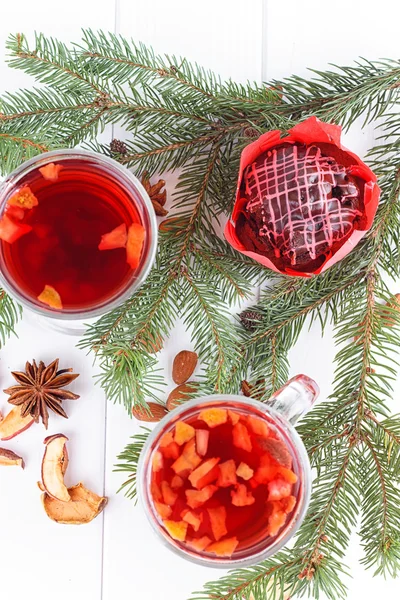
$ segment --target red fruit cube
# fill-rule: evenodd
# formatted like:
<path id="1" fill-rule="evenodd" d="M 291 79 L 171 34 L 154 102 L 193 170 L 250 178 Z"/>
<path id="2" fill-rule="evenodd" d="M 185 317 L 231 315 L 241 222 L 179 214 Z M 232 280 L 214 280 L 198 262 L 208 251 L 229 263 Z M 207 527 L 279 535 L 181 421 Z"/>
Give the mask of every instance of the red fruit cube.
<path id="1" fill-rule="evenodd" d="M 252 489 L 256 489 L 260 484 L 255 478 L 256 477 L 252 477 L 248 482 L 250 486 Z"/>
<path id="2" fill-rule="evenodd" d="M 268 437 L 270 432 L 269 427 L 266 421 L 261 418 L 249 415 L 247 418 L 248 425 L 254 434 L 264 437 Z"/>
<path id="3" fill-rule="evenodd" d="M 226 523 L 226 510 L 224 506 L 221 506 L 213 508 L 208 508 L 207 510 L 210 519 L 212 532 L 214 537 L 216 541 L 220 540 L 227 532 Z"/>
<path id="4" fill-rule="evenodd" d="M 203 551 L 210 545 L 211 541 L 211 539 L 206 536 L 202 536 L 204 537 L 197 539 L 186 540 L 187 545 L 195 550 L 199 552 Z"/>
<path id="5" fill-rule="evenodd" d="M 211 483 L 217 479 L 219 474 L 218 463 L 220 460 L 220 458 L 211 458 L 206 460 L 189 475 L 189 480 L 194 488 L 201 489 Z"/>
<path id="6" fill-rule="evenodd" d="M 22 220 L 24 218 L 25 214 L 24 210 L 21 207 L 17 206 L 8 205 L 6 211 L 7 216 L 12 219 L 18 220 Z"/>
<path id="7" fill-rule="evenodd" d="M 17 240 L 24 235 L 32 231 L 32 227 L 28 225 L 20 223 L 16 223 L 5 214 L 0 220 L 0 239 L 11 244 Z"/>
<path id="8" fill-rule="evenodd" d="M 205 456 L 207 452 L 208 447 L 209 437 L 210 434 L 208 430 L 197 429 L 196 432 L 196 447 L 197 453 L 201 456 Z"/>
<path id="9" fill-rule="evenodd" d="M 166 529 L 172 538 L 178 541 L 185 541 L 188 524 L 184 521 L 180 521 L 178 522 L 169 520 L 165 520 L 164 525 Z"/>
<path id="10" fill-rule="evenodd" d="M 273 508 L 273 509 L 271 514 L 268 519 L 267 535 L 271 536 L 275 536 L 286 522 L 287 518 L 287 514 L 283 511 L 279 509 L 279 506 L 275 506 L 275 502 Z"/>
<path id="11" fill-rule="evenodd" d="M 194 438 L 196 432 L 194 428 L 190 425 L 182 421 L 177 421 L 175 428 L 175 441 L 178 445 L 182 445 L 187 442 Z"/>
<path id="12" fill-rule="evenodd" d="M 176 460 L 171 466 L 171 467 L 176 474 L 181 476 L 182 477 L 186 478 L 189 473 L 192 469 L 192 466 L 188 459 L 183 455 L 180 455 Z"/>
<path id="13" fill-rule="evenodd" d="M 180 476 L 176 475 L 172 477 L 171 484 L 171 488 L 176 489 L 178 489 L 182 487 L 184 483 L 183 479 Z"/>
<path id="14" fill-rule="evenodd" d="M 279 501 L 283 511 L 288 514 L 289 513 L 293 510 L 296 504 L 296 497 L 292 495 Z"/>
<path id="15" fill-rule="evenodd" d="M 275 461 L 285 468 L 290 469 L 292 465 L 292 457 L 289 451 L 286 446 L 281 440 L 269 437 L 267 438 L 257 437 L 257 445 L 265 452 Z"/>
<path id="16" fill-rule="evenodd" d="M 196 450 L 195 439 L 193 439 L 185 444 L 183 451 L 182 456 L 184 456 L 190 464 L 192 470 L 196 468 L 202 461 L 201 457 L 197 454 Z"/>
<path id="17" fill-rule="evenodd" d="M 181 518 L 190 525 L 191 525 L 196 532 L 199 530 L 201 524 L 203 519 L 203 515 L 201 513 L 200 515 L 194 512 L 187 509 L 185 509 L 181 514 Z"/>
<path id="18" fill-rule="evenodd" d="M 208 426 L 210 428 L 214 428 L 218 426 L 227 422 L 228 413 L 226 409 L 213 408 L 211 409 L 205 409 L 201 411 L 199 415 L 199 419 L 204 421 Z"/>
<path id="19" fill-rule="evenodd" d="M 126 242 L 127 260 L 128 264 L 130 265 L 132 269 L 136 269 L 139 265 L 141 255 L 145 237 L 145 229 L 141 224 L 137 223 L 133 223 L 130 227 L 128 231 L 127 244 Z"/>
<path id="20" fill-rule="evenodd" d="M 247 452 L 251 452 L 252 448 L 251 438 L 246 427 L 243 423 L 239 422 L 233 426 L 232 432 L 233 438 L 233 443 L 236 447 L 241 448 Z"/>
<path id="21" fill-rule="evenodd" d="M 162 452 L 165 458 L 177 459 L 179 457 L 180 453 L 180 448 L 176 442 L 172 442 L 172 443 L 165 447 L 161 448 L 161 452 Z"/>
<path id="22" fill-rule="evenodd" d="M 25 186 L 12 195 L 12 196 L 8 201 L 8 205 L 12 206 L 16 206 L 21 208 L 25 210 L 29 210 L 38 205 L 38 200 L 31 190 L 28 186 Z"/>
<path id="23" fill-rule="evenodd" d="M 247 481 L 251 479 L 253 477 L 254 473 L 253 469 L 250 468 L 246 463 L 242 462 L 241 462 L 238 467 L 236 471 L 237 476 Z"/>
<path id="24" fill-rule="evenodd" d="M 178 494 L 173 491 L 167 481 L 162 481 L 161 484 L 161 488 L 163 499 L 165 504 L 169 506 L 173 506 L 178 498 Z"/>
<path id="25" fill-rule="evenodd" d="M 110 232 L 102 235 L 101 240 L 98 246 L 98 250 L 109 250 L 118 248 L 122 248 L 126 247 L 127 241 L 127 228 L 125 222 L 114 229 Z"/>
<path id="26" fill-rule="evenodd" d="M 255 501 L 255 499 L 251 492 L 249 492 L 244 484 L 238 484 L 235 490 L 231 490 L 232 504 L 236 506 L 245 506 L 252 505 Z"/>
<path id="27" fill-rule="evenodd" d="M 216 484 L 220 487 L 228 487 L 237 483 L 236 465 L 233 459 L 231 459 L 219 465 L 219 476 Z"/>
<path id="28" fill-rule="evenodd" d="M 160 451 L 156 451 L 153 455 L 152 460 L 152 468 L 154 472 L 156 472 L 160 471 L 163 467 L 163 457 Z"/>
<path id="29" fill-rule="evenodd" d="M 279 466 L 277 470 L 277 471 L 282 477 L 284 479 L 288 482 L 292 484 L 296 483 L 298 479 L 297 475 L 291 470 L 287 468 L 280 466 Z"/>
<path id="30" fill-rule="evenodd" d="M 240 419 L 240 414 L 235 411 L 229 410 L 228 411 L 228 415 L 233 425 L 237 425 L 235 424 L 238 423 Z"/>
<path id="31" fill-rule="evenodd" d="M 39 168 L 39 171 L 42 175 L 44 179 L 53 182 L 57 180 L 59 176 L 59 172 L 62 170 L 63 166 L 61 165 L 57 165 L 53 163 L 50 163 L 45 166 L 41 168 Z"/>
<path id="32" fill-rule="evenodd" d="M 187 503 L 189 507 L 194 508 L 198 508 L 210 499 L 217 490 L 217 486 L 213 485 L 209 485 L 200 490 L 186 490 L 185 493 L 187 499 Z"/>
<path id="33" fill-rule="evenodd" d="M 160 448 L 166 447 L 167 446 L 171 444 L 174 440 L 173 432 L 171 431 L 166 433 L 161 437 L 159 444 Z"/>
<path id="34" fill-rule="evenodd" d="M 163 500 L 161 490 L 158 484 L 153 480 L 151 483 L 151 492 L 154 502 L 162 502 Z"/>
<path id="35" fill-rule="evenodd" d="M 268 497 L 268 501 L 277 501 L 290 496 L 292 489 L 292 485 L 282 479 L 279 479 L 268 482 L 268 489 L 269 493 Z"/>
<path id="36" fill-rule="evenodd" d="M 239 542 L 235 536 L 231 538 L 227 538 L 223 540 L 210 544 L 207 548 L 207 552 L 213 553 L 218 556 L 225 557 L 231 557 L 236 548 Z"/>
<path id="37" fill-rule="evenodd" d="M 172 508 L 163 503 L 159 502 L 154 502 L 155 507 L 157 511 L 157 512 L 162 519 L 167 519 L 171 516 L 172 512 Z"/>

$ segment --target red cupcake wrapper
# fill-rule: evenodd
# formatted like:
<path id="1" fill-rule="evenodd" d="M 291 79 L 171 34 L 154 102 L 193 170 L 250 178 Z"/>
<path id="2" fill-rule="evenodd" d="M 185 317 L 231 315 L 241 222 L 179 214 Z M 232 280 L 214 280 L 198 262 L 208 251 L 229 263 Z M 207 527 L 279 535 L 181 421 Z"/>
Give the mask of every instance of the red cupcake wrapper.
<path id="1" fill-rule="evenodd" d="M 364 236 L 372 225 L 378 205 L 380 193 L 380 189 L 376 182 L 377 178 L 368 166 L 355 154 L 351 152 L 341 144 L 341 126 L 325 123 L 313 116 L 295 126 L 289 131 L 287 136 L 283 136 L 279 130 L 275 130 L 262 135 L 255 141 L 244 148 L 241 156 L 236 198 L 231 217 L 227 223 L 224 232 L 226 238 L 232 247 L 247 256 L 276 272 L 297 277 L 309 277 L 323 272 L 346 256 L 358 243 Z M 248 251 L 239 239 L 236 233 L 236 221 L 248 200 L 241 196 L 240 190 L 243 174 L 247 166 L 255 161 L 264 152 L 283 143 L 297 143 L 309 145 L 314 144 L 333 157 L 341 164 L 349 168 L 349 174 L 356 176 L 364 181 L 364 217 L 362 223 L 362 229 L 355 229 L 350 236 L 336 252 L 327 253 L 325 260 L 322 265 L 312 272 L 300 272 L 287 267 L 282 271 L 268 258 L 252 251 Z M 323 148 L 328 144 L 330 148 Z"/>

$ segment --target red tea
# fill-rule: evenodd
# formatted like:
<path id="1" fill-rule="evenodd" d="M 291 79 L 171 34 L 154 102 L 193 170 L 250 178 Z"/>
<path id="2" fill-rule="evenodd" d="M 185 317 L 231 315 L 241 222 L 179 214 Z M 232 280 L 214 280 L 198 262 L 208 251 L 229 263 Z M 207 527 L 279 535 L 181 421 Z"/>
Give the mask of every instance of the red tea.
<path id="1" fill-rule="evenodd" d="M 151 483 L 150 489 L 155 511 L 159 524 L 170 537 L 189 550 L 221 557 L 229 557 L 240 551 L 253 548 L 261 542 L 271 543 L 290 523 L 297 503 L 300 482 L 293 468 L 294 462 L 292 452 L 272 420 L 249 414 L 234 408 L 230 410 L 215 407 L 201 410 L 195 415 L 176 423 L 173 428 L 162 435 L 152 454 Z"/>
<path id="2" fill-rule="evenodd" d="M 33 170 L 18 181 L 18 187 L 9 197 L 0 224 L 0 234 L 2 249 L 3 269 L 15 287 L 32 301 L 57 309 L 84 310 L 107 302 L 125 289 L 138 270 L 146 234 L 135 200 L 119 180 L 93 162 L 76 159 L 68 159 Z"/>

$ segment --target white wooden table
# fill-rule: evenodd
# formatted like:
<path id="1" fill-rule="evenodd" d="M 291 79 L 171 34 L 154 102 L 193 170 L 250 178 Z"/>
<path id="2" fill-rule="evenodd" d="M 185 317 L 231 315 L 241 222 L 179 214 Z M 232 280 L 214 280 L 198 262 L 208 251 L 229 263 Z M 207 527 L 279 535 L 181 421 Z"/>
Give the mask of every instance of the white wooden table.
<path id="1" fill-rule="evenodd" d="M 18 338 L 11 339 L 0 353 L 0 372 L 1 390 L 11 384 L 10 370 L 21 369 L 27 359 L 37 358 L 49 361 L 58 355 L 63 367 L 73 366 L 81 375 L 71 388 L 81 395 L 81 399 L 67 404 L 69 421 L 51 415 L 49 434 L 63 432 L 69 437 L 70 465 L 66 482 L 74 484 L 81 480 L 99 494 L 104 493 L 111 499 L 103 515 L 89 525 L 78 527 L 60 526 L 47 519 L 41 506 L 36 482 L 39 478 L 44 434 L 42 427 L 33 427 L 6 445 L 26 458 L 26 471 L 1 468 L 0 476 L 0 598 L 7 600 L 43 599 L 72 600 L 185 600 L 206 581 L 218 577 L 220 572 L 185 563 L 155 542 L 140 510 L 116 491 L 123 479 L 112 471 L 116 456 L 139 426 L 125 415 L 124 408 L 107 403 L 102 392 L 94 386 L 92 359 L 75 348 L 76 339 L 39 329 L 33 318 L 26 316 L 18 328 Z M 81 26 L 114 31 L 153 45 L 157 51 L 181 54 L 236 80 L 264 80 L 296 73 L 305 75 L 307 66 L 324 69 L 328 63 L 347 64 L 360 55 L 369 58 L 398 57 L 400 50 L 398 28 L 400 9 L 397 0 L 337 0 L 328 4 L 317 0 L 229 0 L 189 2 L 182 0 L 69 0 L 63 3 L 52 0 L 5 0 L 0 19 L 0 93 L 33 84 L 27 77 L 6 67 L 4 43 L 8 33 L 21 31 L 30 35 L 35 30 L 59 37 L 67 42 L 79 39 Z M 329 334 L 323 342 L 316 327 L 307 334 L 307 354 L 302 351 L 302 339 L 291 355 L 292 373 L 303 372 L 318 380 L 324 400 L 330 390 L 334 349 Z M 399 582 L 373 578 L 358 565 L 359 551 L 356 539 L 348 558 L 353 578 L 349 583 L 349 600 L 373 600 L 379 595 L 398 597 Z M 190 342 L 178 325 L 161 354 L 161 364 L 169 377 L 172 358 L 177 351 L 189 346 Z M 375 141 L 373 129 L 361 131 L 354 128 L 346 138 L 347 145 L 362 154 Z M 0 409 L 7 412 L 6 395 L 0 394 Z M 111 129 L 104 136 L 111 139 Z"/>

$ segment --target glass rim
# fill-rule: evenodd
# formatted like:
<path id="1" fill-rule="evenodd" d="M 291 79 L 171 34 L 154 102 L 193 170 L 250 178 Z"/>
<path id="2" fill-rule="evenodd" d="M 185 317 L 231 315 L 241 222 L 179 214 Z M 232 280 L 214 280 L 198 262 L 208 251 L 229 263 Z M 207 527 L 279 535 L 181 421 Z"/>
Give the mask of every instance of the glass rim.
<path id="1" fill-rule="evenodd" d="M 311 466 L 307 452 L 303 442 L 295 428 L 290 422 L 275 409 L 262 402 L 236 394 L 211 394 L 188 400 L 168 413 L 155 427 L 150 433 L 144 445 L 140 455 L 137 471 L 137 489 L 140 505 L 146 516 L 148 522 L 159 540 L 174 553 L 193 563 L 204 566 L 216 568 L 237 568 L 254 565 L 272 556 L 285 546 L 298 530 L 303 521 L 309 506 L 311 494 L 312 480 Z M 296 449 L 298 459 L 304 472 L 304 478 L 300 500 L 300 507 L 298 512 L 283 531 L 282 536 L 277 538 L 271 545 L 247 557 L 241 558 L 231 558 L 211 557 L 196 555 L 170 542 L 168 536 L 162 534 L 161 529 L 151 517 L 145 498 L 149 496 L 147 481 L 146 457 L 151 450 L 155 440 L 171 421 L 176 417 L 200 404 L 234 402 L 250 407 L 256 408 L 262 412 L 270 415 L 277 424 L 284 427 Z"/>
<path id="2" fill-rule="evenodd" d="M 154 263 L 157 248 L 158 232 L 156 217 L 150 198 L 144 187 L 137 177 L 127 168 L 108 156 L 87 150 L 72 148 L 74 149 L 59 149 L 43 153 L 33 157 L 24 162 L 9 174 L 0 183 L 0 214 L 3 209 L 3 200 L 22 177 L 53 159 L 63 160 L 80 159 L 96 161 L 103 166 L 119 173 L 138 193 L 140 202 L 142 202 L 148 217 L 151 232 L 146 259 L 137 277 L 131 280 L 121 292 L 109 302 L 105 302 L 89 310 L 75 309 L 65 309 L 58 311 L 36 304 L 21 293 L 16 286 L 10 285 L 0 269 L 0 284 L 8 294 L 24 307 L 41 316 L 60 321 L 89 319 L 100 316 L 112 310 L 120 305 L 142 286 L 148 275 Z"/>

